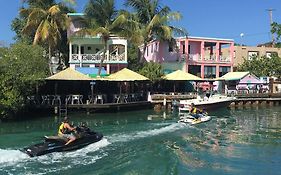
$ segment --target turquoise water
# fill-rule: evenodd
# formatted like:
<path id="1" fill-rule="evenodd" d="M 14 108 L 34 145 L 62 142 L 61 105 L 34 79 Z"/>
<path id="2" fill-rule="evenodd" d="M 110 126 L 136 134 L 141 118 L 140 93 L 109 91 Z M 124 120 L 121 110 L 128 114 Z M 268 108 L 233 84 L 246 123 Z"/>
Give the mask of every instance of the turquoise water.
<path id="1" fill-rule="evenodd" d="M 112 174 L 141 175 L 204 174 L 280 174 L 281 156 L 281 106 L 226 110 L 220 110 L 210 113 L 213 117 L 211 121 L 192 126 L 177 123 L 178 114 L 160 112 L 160 114 L 150 110 L 109 114 L 70 114 L 71 120 L 75 123 L 82 121 L 87 122 L 90 127 L 104 134 L 104 139 L 98 142 L 76 151 L 60 153 L 53 153 L 39 157 L 31 158 L 17 149 L 42 141 L 42 136 L 55 134 L 61 119 L 54 116 L 41 116 L 33 120 L 4 123 L 0 123 L 0 174 L 83 174 Z"/>

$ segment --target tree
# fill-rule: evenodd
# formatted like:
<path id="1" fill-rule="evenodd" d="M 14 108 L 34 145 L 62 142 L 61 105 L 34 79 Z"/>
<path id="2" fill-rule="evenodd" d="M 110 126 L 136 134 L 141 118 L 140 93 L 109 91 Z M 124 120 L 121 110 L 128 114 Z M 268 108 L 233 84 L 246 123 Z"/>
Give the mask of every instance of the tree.
<path id="1" fill-rule="evenodd" d="M 35 7 L 33 7 L 29 9 L 21 9 L 20 12 L 24 17 L 27 13 L 28 15 L 26 24 L 22 31 L 25 34 L 31 34 L 29 33 L 35 30 L 35 35 L 33 40 L 33 44 L 35 45 L 39 43 L 43 44 L 47 42 L 49 54 L 49 66 L 50 72 L 52 75 L 51 63 L 51 59 L 53 52 L 53 50 L 61 39 L 61 32 L 62 30 L 66 30 L 69 24 L 69 20 L 66 14 L 62 13 L 60 9 L 59 5 L 54 5 L 47 9 Z"/>
<path id="2" fill-rule="evenodd" d="M 34 13 L 34 9 L 42 9 L 42 11 L 44 11 L 48 12 L 48 11 L 51 7 L 56 5 L 58 6 L 60 11 L 57 15 L 53 14 L 53 16 L 57 16 L 57 19 L 63 20 L 64 19 L 59 16 L 59 14 L 66 16 L 66 13 L 70 12 L 74 12 L 74 9 L 70 6 L 67 5 L 69 4 L 73 5 L 72 4 L 76 2 L 73 0 L 63 0 L 60 2 L 56 4 L 55 0 L 23 0 L 22 8 L 20 10 L 21 14 L 13 20 L 11 25 L 13 30 L 15 31 L 16 35 L 15 39 L 18 41 L 22 42 L 26 42 L 30 44 L 34 41 L 35 35 L 37 31 L 36 31 L 38 27 L 34 26 L 33 28 L 29 27 L 28 31 L 27 31 L 23 33 L 23 31 L 28 24 L 28 18 L 30 17 L 31 13 Z M 66 27 L 64 27 L 59 29 L 60 36 L 57 40 L 56 46 L 57 45 L 61 46 L 55 48 L 57 49 L 53 49 L 53 52 L 60 53 L 60 55 L 63 55 L 59 58 L 59 62 L 61 65 L 62 61 L 62 58 L 66 61 L 68 57 L 67 36 L 66 31 Z M 37 43 L 39 44 L 48 50 L 48 42 L 47 40 L 41 41 Z M 30 22 L 35 24 L 35 21 Z M 56 24 L 54 24 L 55 29 L 56 28 Z M 38 19 L 34 18 L 36 19 L 31 19 L 33 20 Z M 42 13 L 41 14 L 43 17 Z M 55 23 L 57 22 L 56 20 Z M 48 55 L 51 56 L 53 55 Z"/>
<path id="3" fill-rule="evenodd" d="M 139 70 L 139 73 L 145 76 L 150 79 L 153 83 L 160 81 L 162 76 L 164 75 L 162 65 L 158 63 L 150 62 L 146 63 L 145 63 L 143 67 Z"/>
<path id="4" fill-rule="evenodd" d="M 184 29 L 183 29 L 170 25 L 170 22 L 181 19 L 181 17 L 180 13 L 175 12 L 171 12 L 170 8 L 167 6 L 161 7 L 160 5 L 160 1 L 158 0 L 127 0 L 125 4 L 127 6 L 131 6 L 135 11 L 138 18 L 139 25 L 139 29 L 141 34 L 143 46 L 142 53 L 142 57 L 140 58 L 140 62 L 144 61 L 144 56 L 147 46 L 149 42 L 155 39 L 167 41 L 172 41 L 173 36 L 173 32 L 178 33 L 176 34 L 185 35 L 186 37 L 187 34 Z"/>
<path id="5" fill-rule="evenodd" d="M 29 45 L 25 43 L 17 43 L 3 52 L 3 50 L 0 51 L 0 55 L 3 57 L 0 60 L 0 119 L 7 118 L 13 116 L 25 108 L 25 104 L 26 97 L 34 93 L 34 88 L 44 82 L 42 81 L 47 75 L 48 69 L 47 64 L 47 60 L 43 56 L 43 48 L 39 46 L 35 46 Z"/>
<path id="6" fill-rule="evenodd" d="M 99 35 L 102 41 L 104 46 L 103 57 L 101 58 L 99 68 L 98 74 L 99 76 L 101 72 L 101 68 L 106 55 L 105 56 L 105 51 L 107 51 L 108 53 L 107 46 L 108 42 L 111 36 L 122 36 L 126 37 L 130 35 L 129 30 L 127 30 L 128 26 L 131 26 L 130 20 L 127 19 L 127 14 L 123 13 L 118 13 L 114 5 L 114 0 L 90 0 L 86 6 L 85 10 L 86 18 L 86 27 L 77 32 L 76 31 L 76 35 L 83 35 L 81 36 L 88 35 L 95 36 Z"/>
<path id="7" fill-rule="evenodd" d="M 263 57 L 259 58 L 256 56 L 251 58 L 253 59 L 249 60 L 244 60 L 244 62 L 242 64 L 238 65 L 238 71 L 248 71 L 252 73 L 257 76 L 272 76 L 281 77 L 281 58 L 276 55 L 272 55 L 271 58 L 265 57 L 267 56 L 261 56 Z"/>

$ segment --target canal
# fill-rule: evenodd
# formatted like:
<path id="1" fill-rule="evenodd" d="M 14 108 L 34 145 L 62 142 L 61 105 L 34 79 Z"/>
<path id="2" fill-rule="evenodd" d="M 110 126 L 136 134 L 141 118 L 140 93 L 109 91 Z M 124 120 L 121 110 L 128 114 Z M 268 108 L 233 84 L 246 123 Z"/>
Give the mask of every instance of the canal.
<path id="1" fill-rule="evenodd" d="M 61 118 L 54 116 L 39 116 L 34 120 L 0 123 L 0 174 L 67 174 L 71 175 L 106 174 L 150 175 L 195 174 L 280 174 L 281 154 L 281 106 L 268 107 L 233 109 L 223 109 L 215 111 L 210 114 L 213 118 L 208 122 L 192 126 L 177 123 L 178 114 L 174 113 L 155 112 L 151 110 L 146 110 L 130 112 L 94 114 L 88 115 L 83 113 L 70 114 L 70 118 L 76 125 L 80 122 L 86 122 L 91 128 L 104 134 L 104 138 L 98 142 L 76 151 L 60 153 L 53 153 L 39 157 L 31 158 L 18 150 L 22 148 L 41 141 L 44 135 L 51 135 L 56 134 Z"/>

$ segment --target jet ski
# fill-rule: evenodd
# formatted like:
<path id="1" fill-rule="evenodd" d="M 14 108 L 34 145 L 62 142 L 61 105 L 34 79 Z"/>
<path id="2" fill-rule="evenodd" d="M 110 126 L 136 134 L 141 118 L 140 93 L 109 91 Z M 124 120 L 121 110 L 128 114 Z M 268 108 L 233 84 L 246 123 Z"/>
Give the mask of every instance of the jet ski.
<path id="1" fill-rule="evenodd" d="M 192 124 L 190 125 L 198 124 L 203 122 L 207 122 L 207 121 L 211 120 L 211 116 L 205 115 L 206 114 L 201 114 L 199 118 L 197 119 L 195 118 L 191 115 L 186 115 L 179 118 L 181 119 L 177 122 L 179 123 Z"/>
<path id="2" fill-rule="evenodd" d="M 85 126 L 81 127 L 77 127 L 76 130 L 75 137 L 76 135 L 76 140 L 67 145 L 64 144 L 68 141 L 68 139 L 63 137 L 57 136 L 45 136 L 45 141 L 25 148 L 21 151 L 29 155 L 30 157 L 39 156 L 50 153 L 54 152 L 58 152 L 69 151 L 79 149 L 93 143 L 100 141 L 103 137 L 104 136 L 100 133 L 95 132 L 90 130 L 90 128 L 89 128 Z"/>

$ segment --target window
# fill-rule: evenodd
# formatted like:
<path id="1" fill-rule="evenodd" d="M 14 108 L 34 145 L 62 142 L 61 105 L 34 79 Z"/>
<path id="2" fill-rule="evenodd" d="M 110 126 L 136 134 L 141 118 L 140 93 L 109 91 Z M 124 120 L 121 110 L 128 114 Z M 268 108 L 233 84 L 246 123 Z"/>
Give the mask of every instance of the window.
<path id="1" fill-rule="evenodd" d="M 81 46 L 81 54 L 84 54 L 84 46 Z"/>
<path id="2" fill-rule="evenodd" d="M 171 43 L 169 43 L 168 51 L 171 52 L 173 52 L 173 48 L 174 50 L 173 46 L 175 46 Z"/>
<path id="3" fill-rule="evenodd" d="M 216 67 L 214 66 L 205 66 L 204 69 L 204 78 L 216 78 Z"/>
<path id="4" fill-rule="evenodd" d="M 278 56 L 277 52 L 266 52 L 266 57 L 269 58 L 273 58 L 271 57 L 275 55 L 276 56 Z"/>
<path id="5" fill-rule="evenodd" d="M 154 50 L 153 49 L 153 44 L 152 42 L 151 48 L 151 52 L 152 54 Z"/>
<path id="6" fill-rule="evenodd" d="M 257 58 L 259 56 L 259 52 L 257 51 L 249 51 L 248 54 L 248 60 L 251 60 Z"/>
<path id="7" fill-rule="evenodd" d="M 156 47 L 158 47 L 158 43 L 156 41 L 155 46 L 155 50 L 156 52 L 158 48 Z"/>
<path id="8" fill-rule="evenodd" d="M 146 54 L 148 57 L 148 52 L 149 48 L 147 45 Z"/>
<path id="9" fill-rule="evenodd" d="M 182 47 L 183 51 L 182 49 L 182 54 L 185 54 L 185 44 L 183 44 Z"/>
<path id="10" fill-rule="evenodd" d="M 173 47 L 169 45 L 168 51 L 171 52 L 173 52 Z"/>
<path id="11" fill-rule="evenodd" d="M 91 50 L 91 48 L 92 47 L 88 46 L 87 50 Z"/>
<path id="12" fill-rule="evenodd" d="M 223 76 L 224 75 L 229 72 L 230 72 L 230 67 L 228 66 L 220 66 L 219 69 L 219 77 Z"/>

